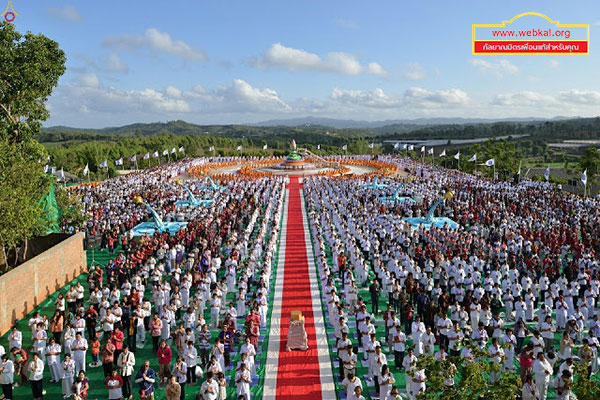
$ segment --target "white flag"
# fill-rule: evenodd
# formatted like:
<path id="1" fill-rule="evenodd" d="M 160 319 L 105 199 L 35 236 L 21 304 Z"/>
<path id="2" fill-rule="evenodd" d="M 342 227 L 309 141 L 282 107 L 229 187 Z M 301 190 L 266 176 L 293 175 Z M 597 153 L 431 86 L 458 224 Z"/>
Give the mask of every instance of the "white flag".
<path id="1" fill-rule="evenodd" d="M 131 162 L 136 162 L 137 158 L 135 154 L 131 156 L 130 159 Z"/>
<path id="2" fill-rule="evenodd" d="M 177 150 L 174 146 L 171 150 L 171 154 L 177 153 L 176 152 Z"/>
<path id="3" fill-rule="evenodd" d="M 342 149 L 346 151 L 348 147 L 347 145 L 343 145 Z"/>
<path id="4" fill-rule="evenodd" d="M 120 166 L 123 165 L 123 160 L 124 159 L 120 158 L 116 160 L 115 159 L 115 164 L 116 166 Z"/>
<path id="5" fill-rule="evenodd" d="M 403 150 L 407 150 L 408 146 L 407 144 L 403 144 L 402 148 L 403 146 Z"/>
<path id="6" fill-rule="evenodd" d="M 64 180 L 65 176 L 63 169 L 62 167 L 58 174 L 57 179 L 57 181 L 61 181 Z"/>
<path id="7" fill-rule="evenodd" d="M 581 181 L 584 186 L 588 185 L 587 184 L 587 169 L 582 173 L 581 177 Z"/>
<path id="8" fill-rule="evenodd" d="M 156 151 L 151 155 L 155 158 L 159 158 L 159 154 L 158 151 Z"/>
<path id="9" fill-rule="evenodd" d="M 178 151 L 180 152 L 184 152 L 184 147 L 182 146 L 180 147 L 179 147 Z"/>
<path id="10" fill-rule="evenodd" d="M 420 150 L 422 153 L 425 152 L 425 146 L 422 146 Z"/>
<path id="11" fill-rule="evenodd" d="M 475 162 L 477 159 L 477 157 L 475 153 L 468 161 L 473 162 Z"/>
<path id="12" fill-rule="evenodd" d="M 399 149 L 400 145 L 399 143 L 395 143 L 394 145 L 394 149 L 397 149 L 395 150 Z"/>
<path id="13" fill-rule="evenodd" d="M 48 173 L 50 169 L 50 167 L 47 163 L 44 167 L 44 173 Z"/>
<path id="14" fill-rule="evenodd" d="M 145 159 L 149 159 L 150 157 L 150 153 L 146 153 L 143 158 Z"/>
<path id="15" fill-rule="evenodd" d="M 414 145 L 409 145 L 408 148 L 409 151 L 413 151 L 414 149 Z"/>
<path id="16" fill-rule="evenodd" d="M 89 167 L 87 163 L 86 164 L 86 165 L 83 170 L 83 175 L 85 176 L 89 174 Z"/>
<path id="17" fill-rule="evenodd" d="M 445 157 L 446 155 L 446 151 L 445 149 L 441 152 L 443 153 L 440 153 L 439 157 Z"/>
<path id="18" fill-rule="evenodd" d="M 100 165 L 100 168 L 107 168 L 108 164 L 107 165 L 107 160 L 103 161 Z"/>
<path id="19" fill-rule="evenodd" d="M 210 150 L 211 152 L 215 150 L 214 146 L 210 146 L 209 148 L 209 152 Z"/>
<path id="20" fill-rule="evenodd" d="M 263 150 L 267 150 L 268 149 L 268 145 L 266 144 L 264 145 L 263 146 Z"/>
<path id="21" fill-rule="evenodd" d="M 428 150 L 428 154 L 431 155 L 435 154 L 434 153 L 434 149 L 432 148 Z"/>
<path id="22" fill-rule="evenodd" d="M 551 168 L 547 167 L 544 175 L 546 181 L 548 181 L 550 176 L 550 169 Z"/>
<path id="23" fill-rule="evenodd" d="M 56 174 L 56 167 L 54 166 L 52 167 L 51 168 L 51 173 L 52 175 Z"/>
<path id="24" fill-rule="evenodd" d="M 243 149 L 241 145 L 237 146 L 237 150 L 236 148 L 237 151 L 242 151 L 242 149 Z"/>
<path id="25" fill-rule="evenodd" d="M 371 143 L 367 146 L 371 149 L 375 148 L 374 147 L 374 143 Z"/>
<path id="26" fill-rule="evenodd" d="M 455 159 L 458 160 L 460 159 L 460 152 L 457 152 L 454 156 Z"/>
<path id="27" fill-rule="evenodd" d="M 317 146 L 317 150 L 320 150 L 321 149 L 321 145 L 319 143 Z"/>
<path id="28" fill-rule="evenodd" d="M 167 150 L 166 148 L 163 152 L 163 155 L 166 156 L 169 154 L 168 148 Z"/>
<path id="29" fill-rule="evenodd" d="M 490 167 L 495 165 L 495 159 L 494 158 L 487 160 L 485 163 L 486 166 Z"/>
<path id="30" fill-rule="evenodd" d="M 519 177 L 521 174 L 521 168 L 522 160 L 520 160 L 519 166 L 517 174 Z"/>

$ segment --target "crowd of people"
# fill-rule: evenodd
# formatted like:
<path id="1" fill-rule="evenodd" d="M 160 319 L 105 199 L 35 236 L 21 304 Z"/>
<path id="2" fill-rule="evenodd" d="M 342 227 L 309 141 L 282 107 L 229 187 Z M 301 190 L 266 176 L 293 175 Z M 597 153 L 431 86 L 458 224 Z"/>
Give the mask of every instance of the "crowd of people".
<path id="1" fill-rule="evenodd" d="M 260 335 L 266 333 L 269 289 L 281 222 L 285 178 L 228 180 L 225 190 L 199 192 L 207 183 L 205 177 L 191 178 L 185 184 L 198 196 L 209 196 L 215 200 L 210 206 L 178 208 L 174 202 L 187 197 L 187 191 L 173 179 L 199 163 L 195 160 L 181 162 L 75 189 L 85 204 L 88 237 L 101 237 L 100 246 L 111 255 L 107 265 L 91 265 L 87 282 L 80 280 L 59 292 L 50 314 L 33 313 L 28 323 L 31 339 L 16 325 L 7 337 L 8 352 L 0 345 L 0 379 L 4 399 L 13 400 L 13 387 L 30 385 L 32 398 L 40 400 L 51 384 L 60 387 L 63 397 L 82 400 L 92 396 L 112 399 L 153 398 L 184 399 L 194 385 L 193 393 L 204 399 L 250 399 L 251 387 L 258 384 L 258 357 L 262 351 L 259 341 Z M 136 197 L 153 208 L 163 221 L 185 220 L 189 223 L 176 234 L 156 233 L 134 238 L 131 229 L 140 222 L 149 219 L 150 212 Z M 89 369 L 102 367 L 104 382 L 88 379 Z M 140 353 L 151 356 L 142 359 Z"/>
<path id="2" fill-rule="evenodd" d="M 470 175 L 400 159 L 391 159 L 403 171 L 410 171 L 413 178 L 404 180 L 404 195 L 417 201 L 382 203 L 379 198 L 396 189 L 399 180 L 383 180 L 391 186 L 381 190 L 365 189 L 360 180 L 308 178 L 305 182 L 307 205 L 328 322 L 334 329 L 336 338 L 333 348 L 347 399 L 360 399 L 366 386 L 372 386 L 378 399 L 395 399 L 399 389 L 412 399 L 428 389 L 426 369 L 416 367 L 427 355 L 441 361 L 455 356 L 472 361 L 475 348 L 486 351 L 488 362 L 500 366 L 488 376 L 491 384 L 507 371 L 521 374 L 523 399 L 546 399 L 550 387 L 558 399 L 573 399 L 574 363 L 580 362 L 588 367 L 588 376 L 597 372 L 600 329 L 597 302 L 600 286 L 597 256 L 600 246 L 600 201 L 596 198 L 583 198 L 559 190 L 551 184 L 530 182 L 512 183 L 483 180 Z M 452 218 L 460 224 L 460 229 L 412 227 L 402 217 L 426 216 L 430 206 L 449 192 L 454 193 L 436 213 Z M 394 381 L 402 371 L 405 378 L 404 388 Z M 360 365 L 368 365 L 366 374 L 356 376 Z M 445 384 L 450 387 L 456 385 L 451 373 Z"/>
<path id="3" fill-rule="evenodd" d="M 424 358 L 473 360 L 475 348 L 485 352 L 487 362 L 498 365 L 488 377 L 492 384 L 509 372 L 521 376 L 523 400 L 545 400 L 550 391 L 559 399 L 572 399 L 575 364 L 584 363 L 589 376 L 598 372 L 600 278 L 597 255 L 600 250 L 600 199 L 575 196 L 544 182 L 494 182 L 463 173 L 425 165 L 404 158 L 386 156 L 372 165 L 395 165 L 400 175 L 378 179 L 390 186 L 380 189 L 362 187 L 368 178 L 305 177 L 304 194 L 328 326 L 333 328 L 332 356 L 346 399 L 363 399 L 370 386 L 378 399 L 414 398 L 429 389 L 427 368 L 416 368 Z M 86 283 L 80 280 L 59 292 L 50 314 L 33 313 L 26 324 L 32 335 L 23 335 L 23 323 L 13 328 L 0 348 L 0 381 L 5 399 L 13 400 L 13 386 L 30 385 L 32 399 L 41 399 L 49 385 L 57 385 L 65 398 L 86 399 L 92 393 L 111 399 L 152 398 L 183 399 L 192 391 L 203 399 L 248 399 L 260 380 L 261 335 L 266 334 L 286 182 L 285 177 L 228 177 L 224 190 L 200 191 L 207 183 L 203 173 L 207 159 L 186 160 L 75 189 L 85 204 L 87 238 L 98 237 L 100 247 L 111 255 L 107 265 L 91 265 Z M 188 221 L 187 225 L 175 234 L 161 233 L 134 238 L 131 228 L 152 217 L 140 197 L 165 221 Z M 411 227 L 402 217 L 426 216 L 429 206 L 452 191 L 436 213 L 458 221 L 460 229 Z M 183 179 L 195 195 L 215 199 L 209 206 L 178 208 L 175 201 L 187 198 L 187 191 L 174 180 Z M 379 198 L 394 191 L 402 182 L 404 195 L 416 201 L 382 203 Z M 103 383 L 88 377 L 89 369 L 102 367 Z M 457 370 L 451 370 L 444 384 L 453 387 Z M 231 159 L 218 159 L 223 165 L 237 162 Z M 190 167 L 196 176 L 185 176 Z M 408 170 L 412 179 L 400 176 Z"/>

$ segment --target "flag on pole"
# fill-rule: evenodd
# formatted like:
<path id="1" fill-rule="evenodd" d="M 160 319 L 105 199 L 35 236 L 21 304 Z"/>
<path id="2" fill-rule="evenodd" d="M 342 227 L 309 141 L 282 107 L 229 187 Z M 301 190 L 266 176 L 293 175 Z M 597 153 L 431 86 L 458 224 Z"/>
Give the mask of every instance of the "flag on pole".
<path id="1" fill-rule="evenodd" d="M 443 153 L 440 153 L 439 157 L 445 157 L 446 155 L 446 151 L 445 149 L 441 152 Z"/>
<path id="2" fill-rule="evenodd" d="M 348 146 L 347 145 L 343 145 L 342 149 L 345 151 L 347 150 Z"/>
<path id="3" fill-rule="evenodd" d="M 171 154 L 177 153 L 176 152 L 177 150 L 174 146 L 171 150 Z"/>
<path id="4" fill-rule="evenodd" d="M 168 149 L 165 149 L 162 154 L 165 156 L 167 156 L 169 153 Z"/>
<path id="5" fill-rule="evenodd" d="M 587 184 L 587 169 L 582 173 L 581 177 L 581 181 L 584 186 L 588 185 Z"/>
<path id="6" fill-rule="evenodd" d="M 549 179 L 550 173 L 550 169 L 548 166 L 545 171 L 545 172 L 544 176 L 546 181 L 550 180 Z"/>
<path id="7" fill-rule="evenodd" d="M 476 153 L 467 161 L 474 162 L 478 159 L 477 158 Z"/>
<path id="8" fill-rule="evenodd" d="M 146 153 L 143 158 L 148 160 L 150 157 L 150 153 Z"/>
<path id="9" fill-rule="evenodd" d="M 53 166 L 51 168 L 51 173 L 52 175 L 56 174 L 56 168 L 57 167 Z"/>
<path id="10" fill-rule="evenodd" d="M 137 157 L 135 154 L 131 156 L 130 159 L 131 162 L 136 162 L 137 158 Z"/>
<path id="11" fill-rule="evenodd" d="M 425 152 L 425 146 L 422 146 L 420 150 L 422 153 Z"/>
<path id="12" fill-rule="evenodd" d="M 85 176 L 89 174 L 89 167 L 87 163 L 86 164 L 86 165 L 84 169 L 83 170 L 83 175 Z"/>
<path id="13" fill-rule="evenodd" d="M 50 167 L 47 163 L 44 167 L 44 173 L 48 173 L 50 169 Z"/>
<path id="14" fill-rule="evenodd" d="M 209 148 L 209 152 L 210 150 L 211 152 L 215 150 L 215 147 L 214 146 L 210 146 Z"/>
<path id="15" fill-rule="evenodd" d="M 517 174 L 519 177 L 521 174 L 521 168 L 522 160 L 520 160 L 519 166 Z"/>
<path id="16" fill-rule="evenodd" d="M 428 150 L 428 154 L 431 155 L 435 154 L 434 153 L 434 149 L 432 148 Z"/>
<path id="17" fill-rule="evenodd" d="M 100 168 L 106 168 L 108 167 L 107 160 L 103 161 L 100 165 Z"/>
<path id="18" fill-rule="evenodd" d="M 124 159 L 120 158 L 116 160 L 115 161 L 115 165 L 118 166 L 122 166 L 123 164 L 123 160 Z"/>
<path id="19" fill-rule="evenodd" d="M 460 159 L 460 152 L 457 152 L 454 156 L 455 159 L 458 160 Z"/>
<path id="20" fill-rule="evenodd" d="M 64 180 L 65 176 L 63 168 L 62 167 L 57 176 L 57 181 L 61 181 Z"/>
<path id="21" fill-rule="evenodd" d="M 178 152 L 184 152 L 184 148 L 182 145 L 180 148 L 179 146 Z"/>
<path id="22" fill-rule="evenodd" d="M 414 149 L 414 145 L 409 145 L 408 148 L 409 151 L 413 151 Z"/>
<path id="23" fill-rule="evenodd" d="M 236 150 L 238 151 L 242 151 L 243 147 L 240 145 L 238 145 Z"/>
<path id="24" fill-rule="evenodd" d="M 486 166 L 491 167 L 489 166 L 494 166 L 495 164 L 495 159 L 494 158 L 487 160 L 485 163 Z"/>
<path id="25" fill-rule="evenodd" d="M 321 145 L 319 143 L 317 146 L 317 150 L 320 150 L 321 149 Z"/>
<path id="26" fill-rule="evenodd" d="M 264 145 L 263 146 L 263 150 L 267 150 L 268 149 L 268 145 L 266 144 Z"/>
<path id="27" fill-rule="evenodd" d="M 156 151 L 152 154 L 152 157 L 157 158 L 159 158 L 159 153 L 160 152 Z"/>
<path id="28" fill-rule="evenodd" d="M 395 150 L 399 149 L 400 145 L 399 143 L 395 143 L 394 146 L 394 148 Z"/>
<path id="29" fill-rule="evenodd" d="M 408 146 L 407 144 L 403 144 L 403 150 L 407 150 Z"/>
<path id="30" fill-rule="evenodd" d="M 371 149 L 375 148 L 374 147 L 374 143 L 371 143 L 367 146 Z"/>

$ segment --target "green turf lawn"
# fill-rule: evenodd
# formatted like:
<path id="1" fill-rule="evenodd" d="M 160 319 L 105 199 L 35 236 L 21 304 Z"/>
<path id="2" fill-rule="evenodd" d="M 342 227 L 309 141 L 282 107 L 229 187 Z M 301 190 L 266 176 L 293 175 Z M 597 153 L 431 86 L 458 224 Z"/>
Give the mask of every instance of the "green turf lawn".
<path id="1" fill-rule="evenodd" d="M 268 337 L 274 292 L 270 290 L 269 297 L 268 325 L 266 329 L 261 330 L 261 338 L 255 359 L 257 363 L 257 372 L 259 379 L 251 388 L 253 398 L 258 399 L 262 398 L 265 364 L 268 342 Z M 92 400 L 108 398 L 108 392 L 104 385 L 103 367 L 90 368 L 88 364 L 92 361 L 91 350 L 86 354 L 87 376 L 90 381 L 90 387 L 88 399 Z M 59 292 L 66 293 L 69 287 L 79 281 L 86 287 L 87 295 L 87 273 L 81 275 L 42 302 L 35 310 L 50 318 L 54 310 L 54 304 Z M 136 367 L 135 374 L 144 360 L 150 360 L 151 367 L 158 373 L 158 364 L 156 356 L 152 351 L 152 342 L 147 333 L 147 339 L 144 347 L 136 349 Z M 44 372 L 44 388 L 47 392 L 45 399 L 62 399 L 61 383 L 50 383 L 50 371 L 46 364 Z M 90 266 L 93 260 L 104 267 L 116 255 L 121 248 L 117 248 L 114 254 L 110 254 L 105 250 L 87 251 L 87 261 Z M 26 350 L 32 346 L 31 331 L 27 324 L 31 315 L 27 315 L 17 325 L 23 334 L 23 345 Z M 24 400 L 33 398 L 29 384 L 14 389 L 14 400 Z M 227 391 L 227 398 L 235 398 L 236 390 L 234 383 L 235 368 L 231 368 L 224 372 L 230 379 Z M 190 386 L 186 384 L 186 399 L 195 399 L 204 378 L 199 378 L 196 386 Z M 155 383 L 155 399 L 164 399 L 164 389 Z M 276 272 L 279 248 L 278 247 L 274 256 L 274 267 L 272 271 L 271 285 L 273 285 Z M 8 350 L 8 333 L 0 337 L 0 343 Z M 232 365 L 236 366 L 240 358 L 239 353 L 231 354 Z M 262 221 L 266 207 L 263 207 L 262 214 L 255 225 L 257 230 Z M 134 399 L 139 398 L 137 385 L 133 382 Z M 206 307 L 205 320 L 210 322 L 210 307 Z M 227 303 L 234 300 L 235 293 L 227 293 Z M 145 296 L 151 298 L 151 286 L 147 285 Z M 213 341 L 218 335 L 219 330 L 211 330 Z M 172 345 L 174 363 L 176 356 L 176 347 Z M 243 320 L 238 319 L 238 327 L 243 326 Z M 256 287 L 249 289 L 249 294 L 253 291 Z M 256 237 L 256 229 L 251 238 Z M 269 239 L 270 234 L 267 234 L 266 243 Z M 193 298 L 194 289 L 189 298 Z M 241 343 L 235 347 L 239 350 Z M 266 232 L 273 232 L 270 228 Z"/>

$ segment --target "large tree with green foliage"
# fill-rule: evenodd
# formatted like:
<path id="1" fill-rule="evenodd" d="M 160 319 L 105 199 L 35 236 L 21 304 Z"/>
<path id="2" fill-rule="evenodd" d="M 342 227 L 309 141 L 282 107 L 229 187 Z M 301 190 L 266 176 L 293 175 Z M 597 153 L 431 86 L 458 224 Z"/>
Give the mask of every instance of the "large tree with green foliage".
<path id="1" fill-rule="evenodd" d="M 0 155 L 0 216 L 0 269 L 6 268 L 6 253 L 12 250 L 14 255 L 14 265 L 20 261 L 19 253 L 25 253 L 28 239 L 37 234 L 43 233 L 48 222 L 39 201 L 46 192 L 54 179 L 44 174 L 42 165 L 47 155 L 45 148 L 32 138 L 39 133 L 42 121 L 49 117 L 45 102 L 65 70 L 65 55 L 56 42 L 40 34 L 36 35 L 29 32 L 23 35 L 16 31 L 11 23 L 0 23 Z"/>

